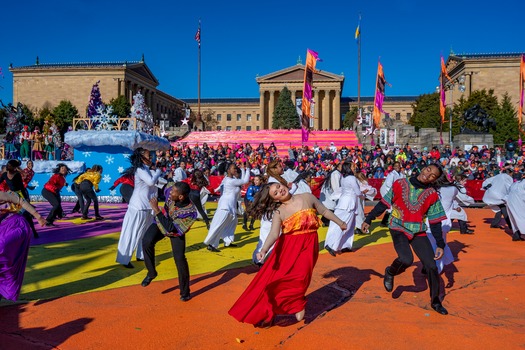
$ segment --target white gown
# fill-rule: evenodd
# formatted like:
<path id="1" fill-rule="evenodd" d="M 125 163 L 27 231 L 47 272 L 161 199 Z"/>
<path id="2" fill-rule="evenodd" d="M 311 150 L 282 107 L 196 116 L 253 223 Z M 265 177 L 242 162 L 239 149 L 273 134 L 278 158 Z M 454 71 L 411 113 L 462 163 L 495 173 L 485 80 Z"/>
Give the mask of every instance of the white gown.
<path id="1" fill-rule="evenodd" d="M 337 201 L 332 199 L 332 194 L 340 192 L 340 184 L 342 176 L 338 170 L 334 170 L 331 174 L 330 179 L 324 180 L 330 182 L 330 186 L 323 185 L 321 189 L 320 198 L 321 203 L 327 208 L 333 211 L 336 207 Z"/>
<path id="2" fill-rule="evenodd" d="M 466 190 L 461 184 L 455 199 L 454 201 L 453 208 L 449 219 L 453 220 L 455 219 L 463 221 L 468 221 L 468 217 L 466 211 L 461 206 L 469 206 L 475 204 L 475 200 L 470 196 L 466 194 Z M 461 210 L 457 211 L 458 207 Z"/>
<path id="3" fill-rule="evenodd" d="M 249 182 L 250 176 L 250 171 L 245 169 L 241 169 L 241 178 L 239 179 L 228 177 L 224 178 L 221 185 L 223 187 L 221 196 L 218 202 L 217 209 L 211 222 L 208 234 L 204 241 L 205 245 L 211 245 L 216 248 L 218 247 L 220 239 L 222 238 L 225 246 L 229 246 L 234 240 L 234 235 L 237 224 L 237 206 L 238 196 L 243 185 Z"/>
<path id="4" fill-rule="evenodd" d="M 505 203 L 504 200 L 507 196 L 509 192 L 510 187 L 513 183 L 512 177 L 505 173 L 501 173 L 493 177 L 488 178 L 482 183 L 482 187 L 484 188 L 491 185 L 485 192 L 483 198 L 483 202 L 492 208 L 496 212 L 501 210 L 497 206 Z"/>
<path id="5" fill-rule="evenodd" d="M 160 168 L 154 171 L 145 166 L 136 170 L 134 177 L 134 190 L 123 221 L 121 233 L 118 244 L 117 262 L 124 265 L 129 264 L 134 251 L 137 250 L 136 257 L 143 260 L 142 239 L 144 234 L 149 227 L 154 221 L 154 216 L 149 201 L 152 198 L 157 196 L 158 191 L 156 184 L 161 174 Z"/>
<path id="6" fill-rule="evenodd" d="M 347 224 L 347 228 L 344 232 L 335 222 L 331 221 L 330 222 L 326 237 L 324 246 L 328 247 L 337 252 L 345 248 L 351 249 L 353 244 L 354 238 L 355 222 L 359 199 L 364 197 L 360 189 L 357 179 L 353 175 L 349 175 L 341 179 L 341 195 L 338 200 L 334 213 L 335 215 Z"/>
<path id="7" fill-rule="evenodd" d="M 516 182 L 511 185 L 509 193 L 506 199 L 507 203 L 507 209 L 513 228 L 514 233 L 518 231 L 523 234 L 525 231 L 525 180 L 521 180 Z"/>
<path id="8" fill-rule="evenodd" d="M 377 193 L 377 189 L 367 183 L 369 182 L 364 182 L 358 181 L 359 186 L 362 194 L 364 190 L 368 190 L 364 196 L 358 200 L 358 207 L 356 217 L 355 227 L 360 228 L 365 219 L 364 206 L 365 208 L 365 199 L 372 201 L 375 197 Z"/>
<path id="9" fill-rule="evenodd" d="M 446 245 L 444 249 L 444 253 L 442 258 L 436 261 L 437 269 L 440 274 L 443 270 L 444 266 L 450 264 L 454 262 L 454 257 L 447 243 L 447 235 L 451 228 L 452 224 L 451 219 L 451 214 L 454 210 L 454 202 L 458 193 L 458 189 L 454 186 L 441 187 L 439 191 L 440 196 L 440 200 L 447 217 L 447 219 L 441 222 L 442 228 L 442 234 Z M 437 248 L 436 241 L 430 230 L 430 226 L 427 218 L 426 222 L 427 228 L 426 234 L 432 245 L 434 252 Z"/>

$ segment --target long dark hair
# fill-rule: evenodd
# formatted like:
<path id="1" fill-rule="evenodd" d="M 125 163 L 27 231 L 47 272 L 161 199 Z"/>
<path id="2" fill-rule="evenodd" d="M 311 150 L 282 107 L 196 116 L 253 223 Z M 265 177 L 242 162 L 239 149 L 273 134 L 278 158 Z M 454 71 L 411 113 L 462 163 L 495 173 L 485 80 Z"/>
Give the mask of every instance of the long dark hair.
<path id="1" fill-rule="evenodd" d="M 268 165 L 266 169 L 266 172 L 269 177 L 273 177 L 281 183 L 282 185 L 287 186 L 288 182 L 280 175 L 282 174 L 277 174 L 276 169 L 277 165 L 281 164 L 280 160 L 272 160 Z"/>
<path id="2" fill-rule="evenodd" d="M 202 188 L 208 186 L 209 182 L 208 181 L 201 170 L 195 170 L 191 178 L 191 183 L 196 185 L 197 186 Z"/>
<path id="3" fill-rule="evenodd" d="M 428 167 L 433 166 L 437 168 L 439 172 L 439 175 L 437 179 L 433 182 L 428 185 L 433 188 L 437 191 L 439 192 L 439 189 L 443 187 L 448 187 L 453 186 L 457 188 L 459 191 L 459 186 L 454 182 L 449 180 L 445 171 L 443 167 L 438 163 L 433 163 L 426 166 Z"/>
<path id="4" fill-rule="evenodd" d="M 268 220 L 272 220 L 273 214 L 280 206 L 282 204 L 273 200 L 270 195 L 270 187 L 275 183 L 268 183 L 263 185 L 262 185 L 260 190 L 256 194 L 253 201 L 247 210 L 248 215 L 257 219 L 264 218 Z"/>
<path id="5" fill-rule="evenodd" d="M 60 168 L 65 167 L 67 170 L 67 174 L 69 174 L 73 171 L 64 163 L 58 163 L 53 171 L 54 174 L 59 174 L 60 170 Z"/>
<path id="6" fill-rule="evenodd" d="M 131 164 L 131 166 L 125 170 L 122 174 L 123 175 L 134 175 L 137 169 L 142 168 L 145 164 L 142 157 L 145 152 L 150 152 L 140 147 L 136 149 L 135 149 L 133 153 L 130 155 L 129 160 Z"/>
<path id="7" fill-rule="evenodd" d="M 333 169 L 328 172 L 323 180 L 323 183 L 322 188 L 327 190 L 332 191 L 331 177 L 334 172 L 337 171 L 338 171 L 339 164 L 337 164 Z"/>

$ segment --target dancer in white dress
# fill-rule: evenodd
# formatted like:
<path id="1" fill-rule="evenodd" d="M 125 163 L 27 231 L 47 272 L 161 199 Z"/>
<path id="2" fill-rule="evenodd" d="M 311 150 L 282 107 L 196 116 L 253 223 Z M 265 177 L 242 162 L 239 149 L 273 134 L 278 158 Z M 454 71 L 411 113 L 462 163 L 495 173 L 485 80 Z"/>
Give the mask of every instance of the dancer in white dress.
<path id="1" fill-rule="evenodd" d="M 359 199 L 364 197 L 360 189 L 357 179 L 355 178 L 351 163 L 345 162 L 342 166 L 341 195 L 336 205 L 334 214 L 346 223 L 346 229 L 342 230 L 340 226 L 330 222 L 324 245 L 325 249 L 334 257 L 339 253 L 350 252 L 353 244 L 354 236 L 355 223 Z"/>
<path id="2" fill-rule="evenodd" d="M 241 164 L 241 179 L 235 178 L 237 171 L 235 164 L 230 164 L 227 168 L 226 174 L 221 184 L 222 188 L 221 196 L 218 202 L 217 209 L 213 217 L 208 234 L 204 241 L 209 251 L 219 252 L 218 246 L 221 238 L 225 247 L 235 247 L 234 240 L 234 234 L 237 223 L 238 197 L 242 186 L 248 183 L 250 179 L 250 171 L 246 164 Z"/>
<path id="3" fill-rule="evenodd" d="M 454 262 L 454 257 L 447 243 L 447 234 L 450 232 L 452 224 L 450 217 L 454 211 L 454 203 L 459 192 L 458 188 L 456 187 L 454 183 L 450 183 L 450 185 L 442 187 L 439 190 L 440 201 L 445 212 L 447 219 L 441 221 L 443 239 L 445 243 L 444 253 L 442 258 L 436 261 L 436 265 L 439 273 L 443 272 L 444 266 Z M 426 233 L 435 252 L 437 246 L 436 240 L 434 237 L 430 229 L 430 225 L 427 218 L 426 223 L 427 229 Z"/>
<path id="4" fill-rule="evenodd" d="M 513 183 L 513 178 L 508 174 L 512 174 L 512 169 L 506 168 L 499 174 L 485 180 L 482 184 L 482 188 L 486 191 L 483 197 L 483 202 L 490 206 L 495 213 L 495 215 L 490 226 L 492 228 L 501 228 L 500 223 L 502 215 L 503 216 L 509 228 L 512 230 L 512 225 L 509 219 L 506 206 L 505 205 L 505 198 L 508 196 L 510 187 Z"/>
<path id="5" fill-rule="evenodd" d="M 506 203 L 510 220 L 513 228 L 513 232 L 512 241 L 523 241 L 521 234 L 522 229 L 525 233 L 525 212 L 523 208 L 525 208 L 525 177 L 520 180 L 512 184 L 507 198 L 506 199 Z"/>
<path id="6" fill-rule="evenodd" d="M 336 206 L 337 201 L 332 198 L 333 195 L 340 196 L 341 178 L 342 178 L 341 171 L 342 163 L 339 163 L 334 169 L 327 174 L 321 189 L 320 197 L 319 199 L 323 205 L 330 210 L 334 210 Z M 327 219 L 323 218 L 322 221 L 325 226 L 328 226 L 330 221 Z"/>
<path id="7" fill-rule="evenodd" d="M 375 197 L 377 193 L 377 189 L 369 184 L 367 180 L 366 176 L 363 172 L 359 171 L 356 174 L 356 178 L 358 182 L 361 192 L 365 197 L 358 199 L 358 207 L 356 217 L 355 230 L 355 234 L 364 234 L 360 229 L 365 219 L 364 209 L 365 205 L 365 199 L 372 201 Z"/>
<path id="8" fill-rule="evenodd" d="M 472 234 L 475 232 L 473 230 L 469 229 L 467 221 L 468 221 L 468 217 L 465 211 L 461 206 L 469 206 L 475 204 L 475 200 L 467 194 L 466 188 L 464 186 L 466 182 L 467 177 L 463 174 L 459 174 L 454 177 L 456 184 L 458 188 L 458 193 L 455 200 L 454 199 L 453 210 L 450 216 L 451 221 L 457 219 L 459 223 L 460 229 L 460 234 Z"/>
<path id="9" fill-rule="evenodd" d="M 158 192 L 156 184 L 161 175 L 160 169 L 153 170 L 149 168 L 152 164 L 149 150 L 137 148 L 129 158 L 132 166 L 123 173 L 134 175 L 134 190 L 129 203 L 123 222 L 121 233 L 118 244 L 118 249 L 116 261 L 128 268 L 134 267 L 131 263 L 131 257 L 136 249 L 136 258 L 140 261 L 144 259 L 142 247 L 142 239 L 145 232 L 153 222 L 154 216 L 149 201 L 151 198 L 156 197 Z"/>

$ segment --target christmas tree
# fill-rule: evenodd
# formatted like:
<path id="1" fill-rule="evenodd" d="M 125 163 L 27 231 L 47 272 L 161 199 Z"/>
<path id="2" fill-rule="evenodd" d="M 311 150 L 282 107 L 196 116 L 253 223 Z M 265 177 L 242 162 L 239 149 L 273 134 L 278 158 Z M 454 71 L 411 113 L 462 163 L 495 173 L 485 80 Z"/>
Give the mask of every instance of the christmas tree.
<path id="1" fill-rule="evenodd" d="M 91 93 L 87 113 L 87 117 L 89 118 L 93 118 L 93 117 L 98 115 L 98 111 L 99 107 L 105 107 L 102 101 L 100 92 L 98 84 L 101 82 L 99 81 L 98 81 L 93 85 Z"/>
<path id="2" fill-rule="evenodd" d="M 133 105 L 131 108 L 131 117 L 137 119 L 137 131 L 143 131 L 149 133 L 153 133 L 153 117 L 151 111 L 144 101 L 144 98 L 140 91 L 133 97 Z"/>

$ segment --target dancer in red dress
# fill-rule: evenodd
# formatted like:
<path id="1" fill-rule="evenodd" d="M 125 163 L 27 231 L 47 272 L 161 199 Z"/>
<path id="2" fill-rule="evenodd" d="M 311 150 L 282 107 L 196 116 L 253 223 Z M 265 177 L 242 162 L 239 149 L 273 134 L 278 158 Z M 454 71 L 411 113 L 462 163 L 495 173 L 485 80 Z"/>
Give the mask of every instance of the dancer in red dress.
<path id="1" fill-rule="evenodd" d="M 305 294 L 310 283 L 313 270 L 318 257 L 319 249 L 317 230 L 320 223 L 317 213 L 337 223 L 345 231 L 347 225 L 316 199 L 313 195 L 308 193 L 292 196 L 287 187 L 279 183 L 265 184 L 255 197 L 251 212 L 256 218 L 267 214 L 272 220 L 272 227 L 270 233 L 257 257 L 260 261 L 264 258 L 270 247 L 276 242 L 273 254 L 269 255 L 267 260 L 245 291 L 230 310 L 229 314 L 239 321 L 261 326 L 272 322 L 275 315 L 280 314 L 294 314 L 299 322 L 304 318 L 306 301 Z M 278 235 L 282 228 L 282 236 Z"/>

